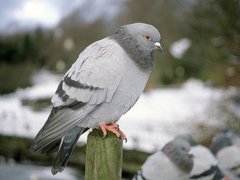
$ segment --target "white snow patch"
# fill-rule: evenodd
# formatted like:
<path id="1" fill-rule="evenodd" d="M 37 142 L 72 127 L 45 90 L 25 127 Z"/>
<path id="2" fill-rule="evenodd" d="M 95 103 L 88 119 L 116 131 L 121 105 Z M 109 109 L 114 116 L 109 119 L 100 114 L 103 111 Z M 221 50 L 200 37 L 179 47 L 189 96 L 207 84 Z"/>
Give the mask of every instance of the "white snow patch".
<path id="1" fill-rule="evenodd" d="M 173 45 L 170 46 L 170 50 L 169 48 L 171 54 L 176 58 L 178 59 L 182 58 L 182 57 L 185 52 L 191 45 L 191 40 L 188 38 L 183 38 L 179 40 L 171 44 Z"/>

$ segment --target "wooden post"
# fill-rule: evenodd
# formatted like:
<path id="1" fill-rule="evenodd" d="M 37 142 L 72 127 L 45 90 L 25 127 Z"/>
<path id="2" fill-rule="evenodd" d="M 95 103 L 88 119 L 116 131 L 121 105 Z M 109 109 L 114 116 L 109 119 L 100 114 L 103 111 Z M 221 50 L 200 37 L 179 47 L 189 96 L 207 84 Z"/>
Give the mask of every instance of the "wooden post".
<path id="1" fill-rule="evenodd" d="M 103 134 L 101 130 L 99 129 L 95 129 L 90 133 L 89 134 L 87 140 L 86 155 L 85 176 L 85 180 L 121 180 L 122 174 L 122 165 L 123 149 L 122 151 L 123 145 L 123 140 L 120 140 L 116 135 L 111 132 L 107 131 L 107 135 L 103 140 Z"/>

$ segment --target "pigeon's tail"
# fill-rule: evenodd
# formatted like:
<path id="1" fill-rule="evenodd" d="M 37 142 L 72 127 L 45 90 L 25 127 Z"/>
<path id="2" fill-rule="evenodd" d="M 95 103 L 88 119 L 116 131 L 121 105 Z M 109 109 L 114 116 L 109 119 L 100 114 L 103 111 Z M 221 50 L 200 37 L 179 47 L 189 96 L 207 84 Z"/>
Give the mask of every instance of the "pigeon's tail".
<path id="1" fill-rule="evenodd" d="M 53 175 L 57 174 L 58 172 L 62 172 L 67 164 L 68 161 L 74 149 L 79 138 L 82 134 L 88 130 L 88 128 L 85 128 L 76 126 L 70 130 L 62 137 L 61 144 L 53 165 L 51 171 Z M 57 148 L 54 145 L 48 149 L 48 152 L 51 152 L 55 149 Z M 59 145 L 60 143 L 59 141 L 58 143 L 54 143 Z M 46 153 L 48 154 L 50 153 Z"/>

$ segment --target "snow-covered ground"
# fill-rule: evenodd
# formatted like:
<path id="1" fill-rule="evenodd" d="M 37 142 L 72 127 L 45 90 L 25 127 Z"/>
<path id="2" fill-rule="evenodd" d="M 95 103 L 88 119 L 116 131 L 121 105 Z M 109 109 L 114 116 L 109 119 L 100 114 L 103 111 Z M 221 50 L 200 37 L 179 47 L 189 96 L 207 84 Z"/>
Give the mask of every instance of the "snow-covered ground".
<path id="1" fill-rule="evenodd" d="M 176 135 L 182 133 L 186 133 L 194 131 L 191 127 L 194 128 L 193 124 L 202 123 L 208 126 L 224 127 L 224 124 L 229 116 L 218 109 L 215 103 L 232 96 L 237 93 L 235 88 L 228 88 L 227 90 L 208 87 L 204 85 L 201 81 L 194 79 L 190 79 L 180 88 L 154 89 L 145 93 L 143 93 L 134 107 L 120 119 L 119 124 L 120 128 L 128 136 L 128 142 L 124 143 L 124 147 L 129 149 L 134 148 L 145 151 L 152 152 L 159 149 Z M 21 101 L 22 99 L 35 100 L 43 98 L 51 98 L 55 91 L 63 75 L 52 74 L 44 69 L 33 76 L 32 80 L 34 85 L 32 87 L 24 89 L 19 89 L 14 93 L 8 95 L 0 96 L 0 134 L 14 135 L 34 138 L 35 136 L 46 120 L 50 112 L 51 106 L 46 108 L 41 111 L 33 111 L 33 108 L 29 106 L 23 106 Z M 86 143 L 87 133 L 81 137 L 79 143 Z M 228 107 L 232 103 L 229 101 L 224 101 L 225 105 Z"/>

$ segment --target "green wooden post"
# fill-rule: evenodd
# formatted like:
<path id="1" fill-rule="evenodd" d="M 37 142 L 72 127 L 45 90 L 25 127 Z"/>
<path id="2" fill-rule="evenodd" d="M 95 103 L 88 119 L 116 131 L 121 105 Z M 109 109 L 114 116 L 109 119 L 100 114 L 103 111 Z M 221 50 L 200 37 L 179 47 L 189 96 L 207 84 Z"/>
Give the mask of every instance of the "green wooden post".
<path id="1" fill-rule="evenodd" d="M 111 132 L 107 131 L 107 135 L 103 140 L 103 134 L 101 130 L 99 129 L 95 129 L 90 133 L 89 134 L 87 140 L 86 155 L 85 176 L 85 180 L 121 180 L 122 174 L 122 165 L 123 149 L 122 151 L 123 145 L 123 140 L 120 140 L 116 135 Z"/>

